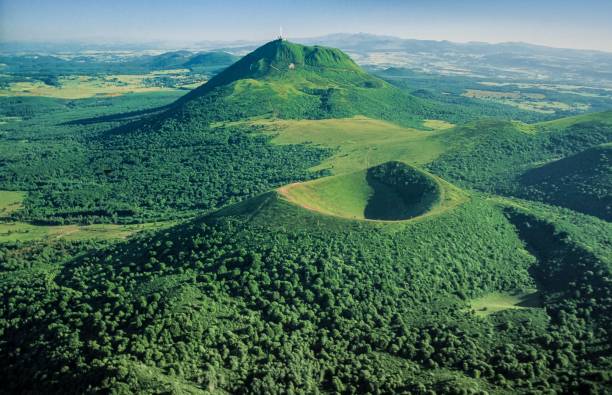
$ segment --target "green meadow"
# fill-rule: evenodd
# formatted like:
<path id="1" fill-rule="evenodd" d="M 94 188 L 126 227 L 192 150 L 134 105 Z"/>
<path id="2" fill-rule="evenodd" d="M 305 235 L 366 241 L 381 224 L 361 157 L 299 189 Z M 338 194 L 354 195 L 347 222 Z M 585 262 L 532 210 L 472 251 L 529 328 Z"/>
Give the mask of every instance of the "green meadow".
<path id="1" fill-rule="evenodd" d="M 339 174 L 370 167 L 392 160 L 398 160 L 417 165 L 430 162 L 444 151 L 444 145 L 432 138 L 444 131 L 427 131 L 404 127 L 385 121 L 358 116 L 353 118 L 316 120 L 256 120 L 251 123 L 262 128 L 264 132 L 274 136 L 272 142 L 276 144 L 295 144 L 308 143 L 337 150 L 333 156 L 313 169 L 329 169 L 335 174 Z"/>
<path id="2" fill-rule="evenodd" d="M 0 218 L 5 217 L 18 210 L 22 207 L 23 200 L 24 200 L 26 195 L 24 192 L 16 191 L 0 191 Z"/>
<path id="3" fill-rule="evenodd" d="M 78 240 L 117 240 L 124 239 L 139 232 L 149 230 L 159 230 L 173 225 L 176 222 L 158 222 L 129 225 L 105 224 L 81 225 L 59 225 L 55 226 L 49 225 L 35 225 L 23 222 L 0 222 L 0 243 L 39 241 L 50 242 L 60 240 L 67 240 L 71 241 Z"/>

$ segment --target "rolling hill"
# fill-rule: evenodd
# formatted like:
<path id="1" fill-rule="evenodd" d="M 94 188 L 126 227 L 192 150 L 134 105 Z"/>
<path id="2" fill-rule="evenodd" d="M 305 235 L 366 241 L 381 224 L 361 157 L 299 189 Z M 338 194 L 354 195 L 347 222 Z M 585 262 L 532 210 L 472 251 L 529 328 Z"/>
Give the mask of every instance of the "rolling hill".
<path id="1" fill-rule="evenodd" d="M 612 112 L 602 112 L 529 125 L 520 123 L 494 120 L 483 120 L 461 125 L 449 132 L 433 137 L 447 149 L 427 165 L 428 169 L 435 174 L 462 186 L 486 192 L 523 197 L 571 208 L 608 219 L 604 202 L 610 195 L 610 185 L 608 181 L 606 155 L 601 156 L 597 153 L 607 152 L 605 147 L 594 147 L 612 142 Z M 554 185 L 536 185 L 538 180 L 542 181 L 545 173 Z M 580 181 L 580 174 L 589 174 L 590 180 Z M 579 204 L 580 196 L 592 198 Z M 565 157 L 557 164 L 542 165 Z M 585 166 L 584 173 L 580 168 Z"/>
<path id="2" fill-rule="evenodd" d="M 511 42 L 491 44 L 479 42 L 459 43 L 448 41 L 419 40 L 360 33 L 362 34 L 335 34 L 302 40 L 303 43 L 333 46 L 354 55 L 363 64 L 378 64 L 382 66 L 398 66 L 405 65 L 414 70 L 422 70 L 430 73 L 434 71 L 438 74 L 448 74 L 448 71 L 461 70 L 463 75 L 472 75 L 487 78 L 497 78 L 502 75 L 508 80 L 537 80 L 584 84 L 610 87 L 611 75 L 609 66 L 612 62 L 612 54 L 606 52 L 547 47 L 518 42 Z"/>
<path id="3" fill-rule="evenodd" d="M 146 55 L 117 60 L 113 59 L 110 61 L 86 56 L 68 59 L 50 55 L 0 55 L 0 62 L 5 65 L 4 71 L 15 75 L 32 77 L 43 76 L 100 74 L 122 74 L 145 73 L 157 70 L 177 69 L 186 68 L 198 71 L 217 72 L 237 61 L 240 57 L 221 51 L 215 51 L 195 53 L 183 50 L 167 52 L 157 55 Z"/>
<path id="4" fill-rule="evenodd" d="M 524 189 L 523 195 L 529 198 L 564 206 L 578 211 L 597 216 L 608 221 L 612 221 L 612 192 L 609 188 L 612 184 L 612 145 L 604 144 L 556 161 L 551 162 L 525 172 L 520 179 L 521 185 Z"/>
<path id="5" fill-rule="evenodd" d="M 432 106 L 362 71 L 347 55 L 335 49 L 305 46 L 277 40 L 259 48 L 172 105 L 151 113 L 134 116 L 137 120 L 112 129 L 71 136 L 58 143 L 56 134 L 27 134 L 28 145 L 11 146 L 5 153 L 7 160 L 0 168 L 0 184 L 3 189 L 30 191 L 17 219 L 43 221 L 56 224 L 119 221 L 124 222 L 161 220 L 192 213 L 196 210 L 211 210 L 285 184 L 325 175 L 355 172 L 390 161 L 399 161 L 418 166 L 426 166 L 429 171 L 462 187 L 488 192 L 546 200 L 546 194 L 528 195 L 520 183 L 521 174 L 548 161 L 556 160 L 611 141 L 611 112 L 598 113 L 530 125 L 493 119 L 485 119 L 457 125 L 423 119 L 431 115 Z M 550 203 L 565 205 L 559 198 Z"/>
<path id="6" fill-rule="evenodd" d="M 43 160 L 50 145 L 45 143 L 27 148 L 41 153 L 35 160 L 25 159 L 27 152 L 19 149 L 9 153 L 10 161 L 0 169 L 0 181 L 5 189 L 30 191 L 19 219 L 36 220 L 54 224 L 162 219 L 199 210 L 210 210 L 284 184 L 329 174 L 329 170 L 324 168 L 309 170 L 319 165 L 339 146 L 324 148 L 300 143 L 276 145 L 269 143 L 274 137 L 252 132 L 251 125 L 228 125 L 229 120 L 243 121 L 252 117 L 272 119 L 287 118 L 298 120 L 327 118 L 342 119 L 363 113 L 376 119 L 387 118 L 424 127 L 417 111 L 418 101 L 381 80 L 362 71 L 347 55 L 335 49 L 304 46 L 277 39 L 248 55 L 172 105 L 147 114 L 136 116 L 136 120 L 109 130 L 102 130 L 65 141 L 64 149 L 52 150 L 53 162 Z M 424 142 L 428 132 L 399 128 L 398 132 L 412 140 L 414 136 Z M 181 51 L 156 58 L 161 62 L 183 61 L 188 54 Z M 377 159 L 378 163 L 395 159 L 392 155 Z M 383 133 L 389 124 L 383 122 L 377 126 Z M 411 153 L 417 151 L 417 142 L 413 141 Z M 242 166 L 236 165 L 241 157 Z"/>
<path id="7" fill-rule="evenodd" d="M 326 168 L 313 169 L 339 147 L 322 148 L 302 143 L 271 145 L 272 136 L 253 133 L 250 124 L 232 125 L 228 121 L 244 121 L 256 117 L 260 120 L 346 119 L 354 115 L 369 115 L 375 119 L 389 119 L 426 129 L 418 112 L 419 100 L 364 72 L 345 54 L 338 50 L 320 47 L 307 47 L 277 39 L 252 52 L 173 104 L 115 128 L 98 132 L 69 142 L 76 150 L 53 151 L 57 158 L 50 165 L 39 160 L 14 160 L 1 169 L 0 180 L 8 190 L 31 190 L 20 218 L 56 223 L 160 220 L 198 210 L 211 210 L 290 182 L 301 181 L 330 173 Z M 181 52 L 168 54 L 159 61 L 180 61 L 188 54 Z M 428 132 L 405 128 L 409 132 L 425 140 Z M 33 187 L 40 176 L 47 181 Z M 404 158 L 385 157 L 385 161 Z"/>

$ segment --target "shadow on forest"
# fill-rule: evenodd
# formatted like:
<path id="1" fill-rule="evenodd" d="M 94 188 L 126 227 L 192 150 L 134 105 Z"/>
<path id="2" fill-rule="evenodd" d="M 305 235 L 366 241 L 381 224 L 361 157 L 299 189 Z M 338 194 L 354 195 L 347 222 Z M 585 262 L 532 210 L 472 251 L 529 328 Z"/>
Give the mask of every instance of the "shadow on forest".
<path id="1" fill-rule="evenodd" d="M 108 122 L 135 121 L 145 116 L 156 115 L 170 108 L 172 104 L 164 106 L 140 110 L 107 115 L 95 117 L 78 119 L 62 123 L 62 125 L 85 125 Z"/>

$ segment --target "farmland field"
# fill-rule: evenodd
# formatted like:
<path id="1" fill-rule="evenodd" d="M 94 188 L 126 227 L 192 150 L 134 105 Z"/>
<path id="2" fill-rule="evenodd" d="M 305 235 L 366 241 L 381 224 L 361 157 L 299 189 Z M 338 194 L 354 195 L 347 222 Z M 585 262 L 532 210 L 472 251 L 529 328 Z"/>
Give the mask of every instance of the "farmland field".
<path id="1" fill-rule="evenodd" d="M 175 70 L 156 71 L 146 74 L 102 75 L 86 75 L 64 76 L 59 77 L 57 85 L 50 85 L 38 80 L 10 83 L 8 87 L 0 89 L 0 96 L 40 96 L 64 99 L 80 99 L 92 97 L 116 96 L 131 93 L 142 93 L 166 91 L 172 91 L 178 89 L 190 89 L 205 82 L 204 77 L 194 78 L 188 76 L 188 70 L 179 69 Z M 165 83 L 159 83 L 163 77 Z"/>
<path id="2" fill-rule="evenodd" d="M 552 114 L 556 111 L 585 111 L 589 109 L 589 105 L 578 103 L 570 103 L 553 100 L 548 99 L 546 95 L 542 93 L 525 93 L 518 91 L 491 91 L 483 90 L 469 89 L 462 95 L 466 97 L 487 100 L 516 107 L 525 110 L 539 112 L 548 114 Z"/>

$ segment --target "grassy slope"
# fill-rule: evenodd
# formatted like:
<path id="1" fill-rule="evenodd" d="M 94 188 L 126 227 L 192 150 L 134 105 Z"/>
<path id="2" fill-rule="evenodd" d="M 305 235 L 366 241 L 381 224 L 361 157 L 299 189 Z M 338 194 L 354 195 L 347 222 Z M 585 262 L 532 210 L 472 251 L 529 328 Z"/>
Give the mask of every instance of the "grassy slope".
<path id="1" fill-rule="evenodd" d="M 38 225 L 22 222 L 12 222 L 0 223 L 0 243 L 24 242 L 33 241 L 42 241 L 51 242 L 58 239 L 67 240 L 111 240 L 124 239 L 136 233 L 147 230 L 159 230 L 171 226 L 176 223 L 171 221 L 165 222 L 153 222 L 131 225 L 105 224 L 83 225 L 64 225 L 52 226 Z"/>
<path id="2" fill-rule="evenodd" d="M 333 156 L 313 169 L 330 169 L 335 175 L 367 168 L 392 160 L 399 160 L 412 164 L 419 165 L 430 162 L 444 151 L 444 145 L 431 137 L 451 131 L 425 131 L 404 127 L 388 122 L 360 116 L 351 118 L 322 120 L 270 120 L 260 119 L 245 122 L 252 125 L 255 129 L 274 136 L 273 143 L 280 144 L 290 144 L 311 143 L 336 150 Z"/>
<path id="3" fill-rule="evenodd" d="M 486 316 L 501 311 L 511 309 L 518 309 L 532 307 L 538 307 L 539 301 L 535 289 L 530 289 L 525 291 L 519 291 L 511 293 L 502 293 L 498 292 L 490 293 L 470 301 L 470 308 L 475 311 L 475 314 L 479 316 Z"/>
<path id="4" fill-rule="evenodd" d="M 551 128 L 566 128 L 578 124 L 586 122 L 600 122 L 607 125 L 612 125 L 612 111 L 605 111 L 603 112 L 592 113 L 569 117 L 562 118 L 555 120 L 543 122 L 537 124 L 538 129 L 545 130 Z"/>
<path id="5" fill-rule="evenodd" d="M 311 210 L 336 216 L 354 219 L 364 219 L 364 213 L 369 199 L 374 192 L 372 186 L 367 183 L 365 170 L 338 176 L 326 177 L 309 182 L 292 184 L 279 188 L 278 192 L 289 201 Z"/>
<path id="6" fill-rule="evenodd" d="M 361 116 L 343 119 L 315 120 L 282 120 L 256 119 L 239 123 L 252 125 L 254 129 L 274 136 L 273 142 L 279 144 L 311 143 L 336 150 L 335 154 L 314 169 L 330 169 L 335 175 L 366 168 L 391 160 L 398 160 L 415 165 L 422 165 L 434 162 L 447 151 L 450 156 L 445 161 L 453 157 L 464 162 L 455 164 L 455 173 L 447 174 L 453 180 L 469 179 L 470 174 L 465 171 L 486 169 L 488 173 L 496 175 L 522 169 L 527 169 L 540 163 L 547 156 L 553 158 L 563 152 L 563 148 L 536 146 L 542 141 L 541 136 L 555 135 L 559 141 L 568 140 L 570 146 L 582 133 L 589 134 L 589 123 L 595 122 L 600 125 L 612 124 L 612 112 L 585 115 L 532 125 L 496 120 L 482 120 L 454 127 L 427 132 Z"/>

